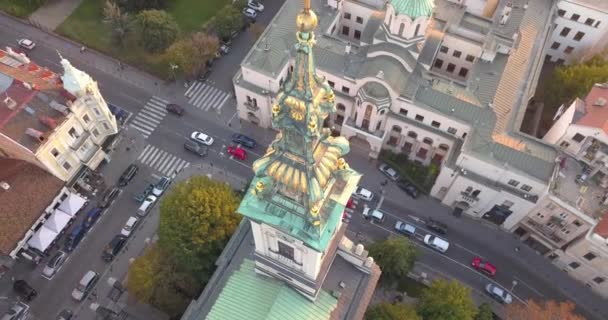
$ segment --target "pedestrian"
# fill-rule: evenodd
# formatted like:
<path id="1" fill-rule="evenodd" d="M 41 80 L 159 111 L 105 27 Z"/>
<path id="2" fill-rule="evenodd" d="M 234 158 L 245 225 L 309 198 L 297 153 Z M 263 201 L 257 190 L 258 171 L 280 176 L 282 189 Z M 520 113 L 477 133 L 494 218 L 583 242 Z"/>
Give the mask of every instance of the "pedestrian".
<path id="1" fill-rule="evenodd" d="M 82 53 L 86 50 L 85 46 L 82 46 L 80 49 L 80 53 Z"/>
<path id="2" fill-rule="evenodd" d="M 516 246 L 515 251 L 518 252 L 520 251 L 520 247 L 518 246 Z"/>

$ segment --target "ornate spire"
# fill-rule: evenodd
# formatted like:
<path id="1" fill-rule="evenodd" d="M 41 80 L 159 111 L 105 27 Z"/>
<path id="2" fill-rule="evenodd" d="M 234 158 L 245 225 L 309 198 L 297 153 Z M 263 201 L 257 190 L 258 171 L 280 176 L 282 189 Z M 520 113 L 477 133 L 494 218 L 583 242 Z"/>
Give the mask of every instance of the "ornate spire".
<path id="1" fill-rule="evenodd" d="M 60 56 L 61 58 L 61 65 L 63 66 L 64 72 L 61 78 L 64 85 L 64 89 L 71 93 L 73 95 L 77 97 L 81 96 L 86 90 L 94 81 L 88 74 L 74 67 L 68 60 Z"/>

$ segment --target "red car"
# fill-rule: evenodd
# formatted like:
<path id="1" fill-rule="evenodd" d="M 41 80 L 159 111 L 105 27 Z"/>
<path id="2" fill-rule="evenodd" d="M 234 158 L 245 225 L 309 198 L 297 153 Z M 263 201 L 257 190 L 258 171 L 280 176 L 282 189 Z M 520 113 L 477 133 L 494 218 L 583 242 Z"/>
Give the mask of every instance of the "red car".
<path id="1" fill-rule="evenodd" d="M 348 202 L 347 200 L 346 208 L 354 209 L 356 206 L 352 198 L 349 198 Z"/>
<path id="2" fill-rule="evenodd" d="M 235 158 L 241 160 L 246 160 L 247 156 L 247 154 L 245 150 L 234 146 L 229 146 L 227 149 L 228 154 L 232 155 Z"/>
<path id="3" fill-rule="evenodd" d="M 477 270 L 487 275 L 492 277 L 495 276 L 497 269 L 495 266 L 490 263 L 486 261 L 484 261 L 480 258 L 478 257 L 474 257 L 471 263 L 471 266 Z"/>

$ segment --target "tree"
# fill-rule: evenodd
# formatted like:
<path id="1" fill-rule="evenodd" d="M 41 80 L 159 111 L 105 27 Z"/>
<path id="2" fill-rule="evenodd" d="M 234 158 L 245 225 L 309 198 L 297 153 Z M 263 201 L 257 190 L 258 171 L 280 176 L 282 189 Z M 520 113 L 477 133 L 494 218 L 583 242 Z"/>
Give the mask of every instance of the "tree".
<path id="1" fill-rule="evenodd" d="M 213 57 L 219 51 L 219 40 L 215 37 L 202 32 L 196 32 L 189 37 L 181 39 L 174 43 L 165 51 L 164 58 L 168 67 L 172 64 L 177 65 L 176 74 L 183 74 L 191 78 L 192 78 L 199 74 L 205 66 L 207 61 Z"/>
<path id="2" fill-rule="evenodd" d="M 540 303 L 534 300 L 528 300 L 527 305 L 523 304 L 511 304 L 506 307 L 507 320 L 544 320 L 548 319 L 571 320 L 585 320 L 585 318 L 574 313 L 575 305 L 569 301 L 559 303 L 552 300 Z"/>
<path id="3" fill-rule="evenodd" d="M 455 281 L 435 280 L 430 287 L 423 291 L 418 307 L 418 314 L 424 319 L 460 320 L 473 320 L 477 312 L 474 304 L 470 295 L 470 289 Z"/>
<path id="4" fill-rule="evenodd" d="M 196 58 L 200 63 L 199 69 L 203 67 L 208 60 L 214 57 L 219 50 L 219 39 L 216 37 L 207 33 L 201 32 L 194 32 L 190 38 L 192 43 Z"/>
<path id="5" fill-rule="evenodd" d="M 179 33 L 179 27 L 171 15 L 162 10 L 143 10 L 137 16 L 137 23 L 139 27 L 140 44 L 149 52 L 158 52 L 163 50 L 170 46 L 176 39 Z"/>
<path id="6" fill-rule="evenodd" d="M 114 1 L 106 0 L 103 10 L 104 22 L 110 24 L 112 31 L 112 39 L 120 45 L 122 45 L 127 34 L 130 30 L 130 23 L 131 23 L 129 14 L 125 12 L 122 12 L 122 10 Z"/>
<path id="7" fill-rule="evenodd" d="M 255 40 L 259 39 L 260 35 L 261 36 L 265 29 L 265 26 L 259 23 L 254 23 L 249 26 L 248 30 L 253 36 Z"/>
<path id="8" fill-rule="evenodd" d="M 218 12 L 210 23 L 212 29 L 214 30 L 218 37 L 222 39 L 230 36 L 233 31 L 239 30 L 244 26 L 245 22 L 241 12 L 236 7 L 231 5 L 227 5 Z"/>
<path id="9" fill-rule="evenodd" d="M 413 306 L 400 303 L 393 304 L 384 302 L 383 303 L 379 303 L 372 306 L 366 311 L 364 320 L 421 320 Z"/>
<path id="10" fill-rule="evenodd" d="M 149 9 L 161 9 L 166 7 L 169 1 L 167 0 L 118 0 L 121 7 L 128 11 L 133 12 L 138 12 L 142 10 Z"/>
<path id="11" fill-rule="evenodd" d="M 478 308 L 478 310 L 474 320 L 492 320 L 494 319 L 493 314 L 491 307 L 488 303 L 482 303 Z"/>
<path id="12" fill-rule="evenodd" d="M 185 182 L 177 184 L 169 194 L 165 195 L 160 207 L 159 238 L 159 244 L 165 251 L 170 253 L 179 269 L 197 277 L 200 283 L 205 283 L 213 271 L 215 260 L 240 222 L 241 216 L 236 213 L 240 200 L 229 185 L 211 180 L 206 177 L 194 177 Z"/>
<path id="13" fill-rule="evenodd" d="M 382 272 L 380 281 L 382 285 L 388 288 L 392 287 L 401 279 L 408 276 L 409 271 L 413 268 L 417 255 L 416 248 L 406 239 L 402 237 L 390 237 L 387 239 L 382 241 L 376 242 L 369 247 L 369 253 L 381 268 Z"/>

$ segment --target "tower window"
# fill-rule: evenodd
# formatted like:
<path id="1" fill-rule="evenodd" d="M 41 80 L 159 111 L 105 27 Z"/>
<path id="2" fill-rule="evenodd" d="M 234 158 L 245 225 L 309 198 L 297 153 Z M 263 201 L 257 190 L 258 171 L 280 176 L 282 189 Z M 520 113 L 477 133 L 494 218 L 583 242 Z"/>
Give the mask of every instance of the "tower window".
<path id="1" fill-rule="evenodd" d="M 462 54 L 462 52 L 457 50 L 455 50 L 452 55 L 457 58 L 460 58 Z"/>
<path id="2" fill-rule="evenodd" d="M 344 15 L 344 19 L 349 20 L 351 19 L 351 14 L 347 12 L 345 12 Z"/>
<path id="3" fill-rule="evenodd" d="M 580 32 L 577 32 L 573 39 L 576 41 L 581 41 L 585 34 L 586 33 L 578 31 Z"/>
<path id="4" fill-rule="evenodd" d="M 360 24 L 364 23 L 363 22 L 363 18 L 358 16 L 356 18 L 356 22 Z"/>
<path id="5" fill-rule="evenodd" d="M 578 21 L 578 20 L 580 17 L 580 15 L 578 14 L 574 14 L 571 16 L 571 20 L 574 21 Z"/>
<path id="6" fill-rule="evenodd" d="M 440 59 L 436 59 L 434 65 L 435 68 L 441 69 L 443 65 L 444 61 Z"/>
<path id="7" fill-rule="evenodd" d="M 456 67 L 456 65 L 451 63 L 448 63 L 448 65 L 446 69 L 446 71 L 447 71 L 451 73 L 453 73 Z"/>
<path id="8" fill-rule="evenodd" d="M 440 52 L 444 53 L 448 53 L 449 50 L 448 47 L 442 45 L 440 49 Z"/>
<path id="9" fill-rule="evenodd" d="M 354 37 L 356 40 L 360 40 L 361 36 L 361 31 L 359 30 L 355 30 L 354 33 Z"/>
<path id="10" fill-rule="evenodd" d="M 342 34 L 348 36 L 350 31 L 349 27 L 347 26 L 343 26 L 342 29 Z"/>
<path id="11" fill-rule="evenodd" d="M 278 241 L 278 254 L 291 260 L 294 260 L 294 248 L 280 241 Z"/>
<path id="12" fill-rule="evenodd" d="M 565 36 L 564 37 L 568 35 L 571 30 L 570 28 L 566 27 L 564 27 L 560 33 L 561 36 Z"/>

